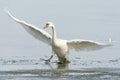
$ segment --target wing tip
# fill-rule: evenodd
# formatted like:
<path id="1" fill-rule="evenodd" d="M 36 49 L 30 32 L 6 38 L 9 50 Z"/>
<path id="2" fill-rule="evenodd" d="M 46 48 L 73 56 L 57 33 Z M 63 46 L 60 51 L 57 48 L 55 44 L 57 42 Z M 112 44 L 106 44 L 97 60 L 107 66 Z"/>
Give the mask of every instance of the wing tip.
<path id="1" fill-rule="evenodd" d="M 4 12 L 8 14 L 9 17 L 11 15 L 8 7 L 6 7 L 2 10 L 4 10 Z"/>
<path id="2" fill-rule="evenodd" d="M 113 46 L 112 41 L 111 37 L 110 39 L 109 37 L 109 42 L 110 46 Z"/>
<path id="3" fill-rule="evenodd" d="M 113 42 L 112 41 L 111 37 L 110 39 L 109 37 L 109 43 Z"/>
<path id="4" fill-rule="evenodd" d="M 10 12 L 9 8 L 7 7 L 5 8 L 4 9 L 4 10 L 9 17 L 15 21 L 19 23 L 22 22 L 21 20 L 13 16 Z"/>

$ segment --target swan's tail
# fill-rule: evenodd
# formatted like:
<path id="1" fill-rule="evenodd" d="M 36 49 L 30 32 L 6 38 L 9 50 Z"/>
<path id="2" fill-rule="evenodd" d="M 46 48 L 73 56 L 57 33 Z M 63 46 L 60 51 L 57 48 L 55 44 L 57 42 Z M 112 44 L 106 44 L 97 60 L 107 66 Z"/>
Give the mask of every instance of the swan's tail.
<path id="1" fill-rule="evenodd" d="M 109 37 L 109 43 L 113 42 L 112 41 L 111 37 L 110 39 Z"/>
<path id="2" fill-rule="evenodd" d="M 112 39 L 110 37 L 108 41 L 108 46 L 113 46 L 112 41 Z"/>

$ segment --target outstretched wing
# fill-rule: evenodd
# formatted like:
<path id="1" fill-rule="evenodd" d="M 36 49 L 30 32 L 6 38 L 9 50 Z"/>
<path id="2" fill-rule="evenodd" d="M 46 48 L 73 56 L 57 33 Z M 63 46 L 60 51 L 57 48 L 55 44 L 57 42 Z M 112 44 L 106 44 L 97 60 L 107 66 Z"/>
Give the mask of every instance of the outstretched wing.
<path id="1" fill-rule="evenodd" d="M 69 49 L 73 49 L 77 51 L 89 51 L 98 50 L 108 46 L 110 46 L 110 44 L 102 43 L 96 42 L 89 40 L 69 40 L 68 42 L 67 40 L 67 44 L 69 48 Z"/>
<path id="2" fill-rule="evenodd" d="M 38 28 L 33 25 L 29 24 L 22 20 L 15 18 L 8 10 L 7 12 L 8 16 L 18 23 L 22 25 L 27 32 L 31 34 L 31 35 L 37 39 L 42 41 L 43 42 L 47 43 L 47 44 L 51 45 L 51 39 L 52 39 L 51 35 L 46 32 L 43 30 Z"/>

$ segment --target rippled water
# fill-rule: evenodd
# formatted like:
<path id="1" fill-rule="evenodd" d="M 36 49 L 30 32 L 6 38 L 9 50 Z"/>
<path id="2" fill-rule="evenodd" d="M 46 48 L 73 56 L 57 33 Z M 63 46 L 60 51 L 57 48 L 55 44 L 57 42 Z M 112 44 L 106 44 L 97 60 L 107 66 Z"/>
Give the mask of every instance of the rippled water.
<path id="1" fill-rule="evenodd" d="M 3 80 L 21 80 L 28 80 L 26 79 L 33 80 L 44 80 L 42 79 L 48 80 L 52 79 L 53 80 L 60 80 L 58 79 L 67 80 L 65 79 L 71 80 L 75 79 L 76 80 L 81 80 L 79 79 L 85 80 L 89 80 L 87 79 L 94 80 L 112 80 L 116 80 L 120 78 L 120 67 L 119 69 L 120 63 L 120 58 L 115 60 L 101 61 L 95 60 L 97 61 L 91 60 L 82 60 L 79 62 L 80 59 L 76 58 L 73 60 L 72 61 L 74 62 L 62 64 L 59 64 L 55 62 L 45 63 L 46 62 L 40 59 L 29 59 L 25 57 L 24 58 L 22 57 L 18 59 L 17 56 L 15 59 L 15 56 L 13 60 L 13 58 L 9 59 L 7 58 L 5 59 L 1 58 L 0 61 L 0 79 Z"/>
<path id="2" fill-rule="evenodd" d="M 32 70 L 28 70 L 12 71 L 8 71 L 0 72 L 1 75 L 0 76 L 1 79 L 12 80 L 12 79 L 17 80 L 27 80 L 27 79 L 31 80 L 35 79 L 33 80 L 39 80 L 37 79 L 41 80 L 45 79 L 46 80 L 54 79 L 56 80 L 63 79 L 61 80 L 67 79 L 71 80 L 75 79 L 78 80 L 83 79 L 87 80 L 89 79 L 94 80 L 98 79 L 96 80 L 116 80 L 120 78 L 120 74 L 118 72 L 117 74 L 118 71 L 119 69 L 111 69 L 99 68 L 95 69 L 97 68 L 93 68 L 91 69 L 72 70 L 49 70 L 50 69 L 46 70 L 42 70 L 38 69 Z M 113 71 L 117 71 L 116 73 Z"/>

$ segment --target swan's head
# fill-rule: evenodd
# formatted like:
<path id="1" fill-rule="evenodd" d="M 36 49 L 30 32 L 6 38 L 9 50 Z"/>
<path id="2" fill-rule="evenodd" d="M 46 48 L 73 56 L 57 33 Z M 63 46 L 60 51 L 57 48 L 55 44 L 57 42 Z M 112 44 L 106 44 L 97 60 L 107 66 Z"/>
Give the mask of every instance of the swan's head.
<path id="1" fill-rule="evenodd" d="M 49 28 L 55 27 L 53 26 L 55 25 L 51 22 L 47 22 L 44 27 L 44 29 Z"/>

